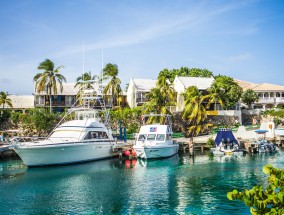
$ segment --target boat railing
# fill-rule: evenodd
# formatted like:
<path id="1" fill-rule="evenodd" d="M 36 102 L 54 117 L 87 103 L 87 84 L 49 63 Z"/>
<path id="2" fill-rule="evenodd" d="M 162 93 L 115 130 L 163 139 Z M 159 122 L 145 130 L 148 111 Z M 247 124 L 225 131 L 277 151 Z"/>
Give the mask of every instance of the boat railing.
<path id="1" fill-rule="evenodd" d="M 46 137 L 42 137 L 28 136 L 18 136 L 20 137 L 15 137 L 11 138 L 8 142 L 12 144 L 12 145 L 19 144 L 23 143 L 32 142 L 38 141 L 46 139 Z"/>

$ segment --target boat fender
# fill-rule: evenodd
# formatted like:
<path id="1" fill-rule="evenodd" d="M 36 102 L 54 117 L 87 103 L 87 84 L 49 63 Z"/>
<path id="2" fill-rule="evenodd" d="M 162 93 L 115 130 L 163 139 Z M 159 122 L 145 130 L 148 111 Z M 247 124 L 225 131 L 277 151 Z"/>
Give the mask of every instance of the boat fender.
<path id="1" fill-rule="evenodd" d="M 127 156 L 131 155 L 130 154 L 130 151 L 128 150 L 127 150 L 123 153 Z"/>
<path id="2" fill-rule="evenodd" d="M 136 152 L 133 148 L 132 150 L 132 155 L 135 156 L 136 156 Z"/>

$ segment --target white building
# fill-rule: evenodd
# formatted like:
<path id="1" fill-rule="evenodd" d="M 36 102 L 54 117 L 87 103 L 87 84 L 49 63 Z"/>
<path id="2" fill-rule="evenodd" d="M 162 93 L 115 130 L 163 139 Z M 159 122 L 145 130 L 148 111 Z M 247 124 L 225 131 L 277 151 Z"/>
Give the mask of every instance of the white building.
<path id="1" fill-rule="evenodd" d="M 132 79 L 131 77 L 127 91 L 127 101 L 130 108 L 132 108 L 143 105 L 144 103 L 148 101 L 146 97 L 146 93 L 150 92 L 150 90 L 156 87 L 156 84 L 157 80 L 145 79 Z"/>
<path id="2" fill-rule="evenodd" d="M 258 94 L 259 100 L 253 104 L 252 103 L 252 107 L 255 109 L 262 109 L 264 110 L 268 108 L 272 108 L 277 106 L 281 106 L 284 107 L 284 86 L 277 85 L 271 84 L 266 83 L 258 84 L 253 83 L 240 80 L 234 80 L 242 87 L 243 91 L 250 89 L 251 89 Z"/>
<path id="3" fill-rule="evenodd" d="M 13 111 L 17 111 L 24 112 L 29 109 L 32 108 L 34 108 L 34 96 L 32 95 L 8 95 L 8 99 L 11 99 L 11 102 L 13 106 L 12 108 L 10 107 L 6 104 L 4 106 L 5 109 L 9 109 Z"/>
<path id="4" fill-rule="evenodd" d="M 177 93 L 177 98 L 176 103 L 177 101 L 176 110 L 177 111 L 182 111 L 184 108 L 184 96 L 182 95 L 188 87 L 195 86 L 197 87 L 199 91 L 205 91 L 210 87 L 214 80 L 214 78 L 213 77 L 207 78 L 209 77 L 183 77 L 177 76 L 174 80 L 173 85 L 174 83 L 174 88 Z"/>

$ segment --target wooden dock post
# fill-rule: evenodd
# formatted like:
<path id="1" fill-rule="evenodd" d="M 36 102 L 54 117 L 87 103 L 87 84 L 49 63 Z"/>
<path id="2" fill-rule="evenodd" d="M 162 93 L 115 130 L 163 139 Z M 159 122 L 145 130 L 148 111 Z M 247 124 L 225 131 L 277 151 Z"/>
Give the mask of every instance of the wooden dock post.
<path id="1" fill-rule="evenodd" d="M 189 144 L 189 148 L 190 156 L 194 156 L 194 147 L 193 138 L 190 138 Z"/>

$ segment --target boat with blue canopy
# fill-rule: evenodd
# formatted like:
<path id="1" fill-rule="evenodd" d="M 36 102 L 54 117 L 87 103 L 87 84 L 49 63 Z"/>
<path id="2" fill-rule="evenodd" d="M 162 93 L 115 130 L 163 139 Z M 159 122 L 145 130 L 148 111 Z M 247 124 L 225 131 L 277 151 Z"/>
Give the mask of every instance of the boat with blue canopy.
<path id="1" fill-rule="evenodd" d="M 211 151 L 215 156 L 230 155 L 239 155 L 243 154 L 244 151 L 239 147 L 239 143 L 233 134 L 231 129 L 225 128 L 223 128 L 218 130 L 215 140 L 215 148 L 212 148 Z"/>

